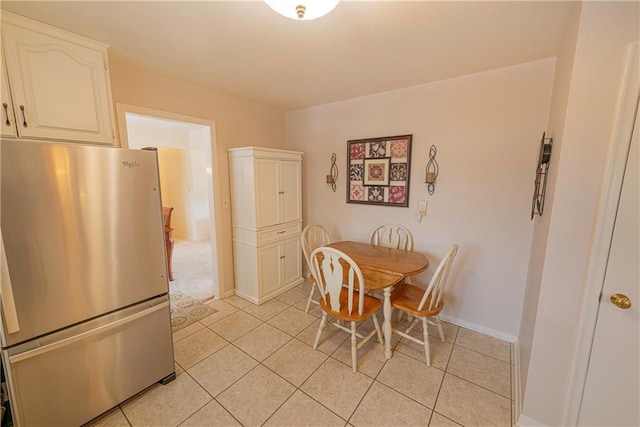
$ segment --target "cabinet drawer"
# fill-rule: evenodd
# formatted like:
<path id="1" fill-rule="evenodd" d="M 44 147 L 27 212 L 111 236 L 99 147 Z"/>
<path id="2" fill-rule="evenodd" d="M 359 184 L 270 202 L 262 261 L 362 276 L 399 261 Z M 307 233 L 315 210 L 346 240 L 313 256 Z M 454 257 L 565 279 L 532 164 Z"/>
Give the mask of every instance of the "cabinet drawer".
<path id="1" fill-rule="evenodd" d="M 301 234 L 301 223 L 296 223 L 298 224 L 294 224 L 282 227 L 272 228 L 267 230 L 259 231 L 258 234 L 258 245 L 267 243 L 281 239 Z"/>

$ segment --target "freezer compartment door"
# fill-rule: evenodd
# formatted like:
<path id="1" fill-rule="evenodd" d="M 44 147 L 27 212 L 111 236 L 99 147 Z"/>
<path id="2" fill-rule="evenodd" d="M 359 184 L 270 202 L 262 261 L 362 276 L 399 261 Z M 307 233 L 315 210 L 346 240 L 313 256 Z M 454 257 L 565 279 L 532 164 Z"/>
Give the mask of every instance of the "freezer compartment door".
<path id="1" fill-rule="evenodd" d="M 11 301 L 2 295 L 4 322 L 10 320 L 7 308 L 14 309 L 19 331 L 5 331 L 3 346 L 10 346 L 31 339 L 168 292 L 159 181 L 156 154 L 150 151 L 132 150 L 64 144 L 10 141 L 1 140 L 1 182 L 1 229 L 11 287 Z"/>
<path id="2" fill-rule="evenodd" d="M 3 352 L 3 363 L 6 368 L 13 417 L 19 426 L 80 425 L 87 422 L 149 386 L 175 372 L 170 321 L 170 308 L 166 295 L 157 301 L 142 304 L 105 317 L 66 331 Z"/>

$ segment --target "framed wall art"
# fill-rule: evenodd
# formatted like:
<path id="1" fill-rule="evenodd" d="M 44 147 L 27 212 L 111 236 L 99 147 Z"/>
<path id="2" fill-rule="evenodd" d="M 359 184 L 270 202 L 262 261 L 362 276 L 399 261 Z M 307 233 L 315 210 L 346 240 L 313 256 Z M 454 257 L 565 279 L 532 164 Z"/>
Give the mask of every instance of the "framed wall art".
<path id="1" fill-rule="evenodd" d="M 403 207 L 409 207 L 409 187 L 412 135 L 373 138 L 347 141 L 347 169 L 349 173 L 349 181 L 347 187 L 347 203 L 355 203 Z"/>

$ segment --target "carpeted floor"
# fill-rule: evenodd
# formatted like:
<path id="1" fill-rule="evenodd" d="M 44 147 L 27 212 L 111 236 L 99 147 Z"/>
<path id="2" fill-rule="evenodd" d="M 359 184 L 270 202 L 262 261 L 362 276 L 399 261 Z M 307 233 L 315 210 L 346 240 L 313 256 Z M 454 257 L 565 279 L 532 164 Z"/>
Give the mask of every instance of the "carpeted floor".
<path id="1" fill-rule="evenodd" d="M 173 272 L 174 280 L 170 282 L 170 292 L 177 291 L 203 302 L 213 297 L 212 273 L 211 260 L 211 248 L 209 240 L 197 241 L 180 241 L 176 240 L 173 255 Z"/>

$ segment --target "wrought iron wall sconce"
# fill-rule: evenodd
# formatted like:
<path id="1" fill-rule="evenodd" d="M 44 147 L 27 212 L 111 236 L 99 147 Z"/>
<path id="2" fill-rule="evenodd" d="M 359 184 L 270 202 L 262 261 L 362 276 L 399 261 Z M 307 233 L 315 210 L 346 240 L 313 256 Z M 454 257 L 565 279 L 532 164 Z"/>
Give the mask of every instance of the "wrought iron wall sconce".
<path id="1" fill-rule="evenodd" d="M 544 209 L 546 186 L 553 142 L 553 138 L 546 138 L 544 131 L 540 143 L 540 148 L 537 162 L 535 184 L 532 201 L 531 214 L 531 220 L 533 220 L 535 214 L 542 216 Z"/>
<path id="2" fill-rule="evenodd" d="M 331 185 L 332 191 L 335 192 L 337 188 L 336 179 L 337 181 L 338 173 L 338 169 L 336 163 L 336 154 L 332 153 L 331 159 L 331 163 L 330 174 L 326 176 L 326 183 Z"/>
<path id="3" fill-rule="evenodd" d="M 425 182 L 427 185 L 428 194 L 433 195 L 435 188 L 435 184 L 439 171 L 439 167 L 438 163 L 436 159 L 437 150 L 435 145 L 431 145 L 429 152 L 429 160 L 427 163 L 425 170 Z"/>

